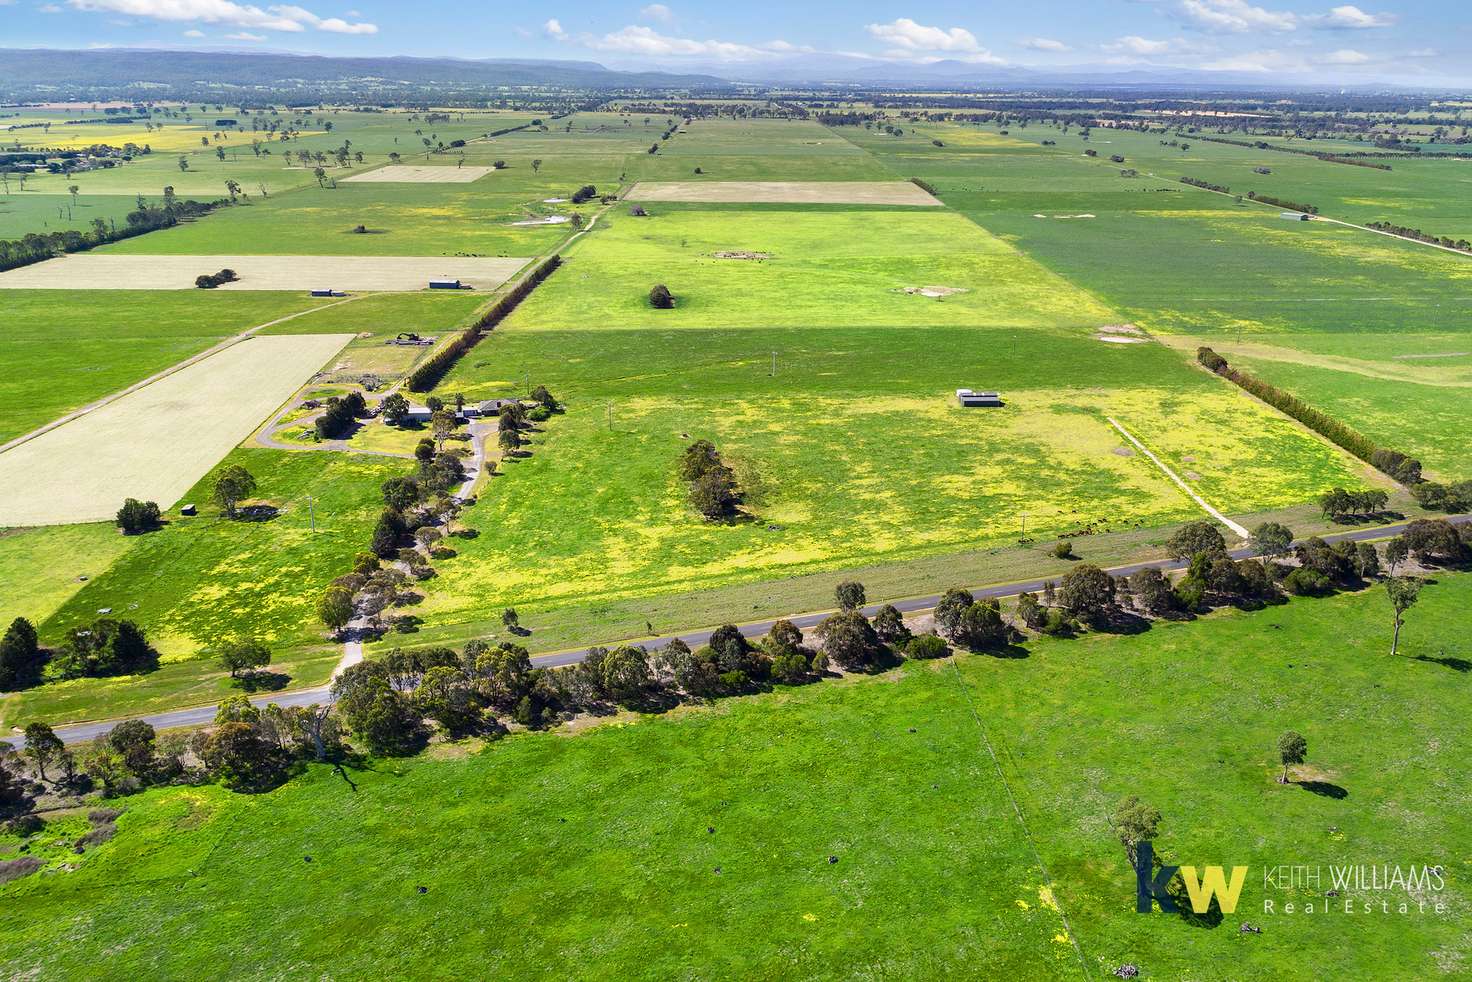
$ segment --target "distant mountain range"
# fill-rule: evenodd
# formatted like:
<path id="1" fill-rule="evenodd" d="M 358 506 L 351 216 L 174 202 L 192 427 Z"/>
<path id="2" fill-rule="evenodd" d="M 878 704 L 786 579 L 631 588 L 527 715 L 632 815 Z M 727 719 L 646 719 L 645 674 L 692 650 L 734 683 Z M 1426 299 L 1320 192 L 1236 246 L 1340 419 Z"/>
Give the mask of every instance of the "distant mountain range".
<path id="1" fill-rule="evenodd" d="M 656 72 L 635 64 L 616 69 L 591 61 L 318 56 L 279 52 L 117 48 L 92 50 L 0 49 L 0 100 L 143 98 L 244 99 L 254 92 L 311 99 L 347 94 L 388 99 L 416 92 L 470 93 L 501 86 L 565 87 L 571 89 L 717 89 L 734 83 L 952 89 L 1109 87 L 1199 89 L 1383 89 L 1396 87 L 1382 83 L 1341 86 L 1294 76 L 1173 69 L 1121 69 L 1117 66 L 1084 65 L 1042 69 L 948 61 L 917 65 L 838 55 L 795 55 L 742 64 L 716 63 L 688 66 L 685 73 Z"/>
<path id="2" fill-rule="evenodd" d="M 114 48 L 93 50 L 0 49 L 0 97 L 11 100 L 50 98 L 76 93 L 99 99 L 109 92 L 120 98 L 163 98 L 188 92 L 201 99 L 212 89 L 233 100 L 252 89 L 301 92 L 347 88 L 363 92 L 388 92 L 414 88 L 481 88 L 503 86 L 557 86 L 582 89 L 641 88 L 700 88 L 727 84 L 721 79 L 710 75 L 612 70 L 594 62 L 508 59 L 471 60 L 403 57 L 331 57 L 288 53 Z"/>

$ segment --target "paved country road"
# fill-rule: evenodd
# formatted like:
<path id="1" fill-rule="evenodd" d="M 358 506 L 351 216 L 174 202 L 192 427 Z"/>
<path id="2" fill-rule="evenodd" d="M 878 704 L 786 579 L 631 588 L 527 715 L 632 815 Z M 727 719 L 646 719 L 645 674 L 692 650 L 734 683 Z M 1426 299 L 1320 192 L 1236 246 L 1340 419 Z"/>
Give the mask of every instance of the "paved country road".
<path id="1" fill-rule="evenodd" d="M 213 722 L 217 706 L 212 704 L 139 716 L 157 729 L 207 725 Z M 287 708 L 321 703 L 330 699 L 329 684 L 315 687 L 256 696 L 250 701 L 261 706 L 271 702 Z M 607 642 L 605 648 L 631 642 L 651 649 L 662 647 L 679 638 L 693 648 L 707 642 L 716 628 L 709 627 L 656 637 Z M 57 726 L 54 731 L 68 744 L 84 742 L 109 731 L 124 718 Z M 987 586 L 971 590 L 976 599 L 1012 597 L 1024 592 L 1040 592 L 1052 577 Z M 1404 531 L 1409 522 L 1351 530 L 1322 536 L 1327 542 L 1358 541 L 1392 537 Z M 531 661 L 535 667 L 563 667 L 584 661 L 591 648 L 578 648 L 532 656 Z M 1180 560 L 1163 559 L 1108 568 L 1113 576 L 1125 576 L 1147 568 L 1174 571 L 1184 569 L 1188 563 Z M 941 599 L 938 594 L 892 601 L 892 605 L 905 614 L 932 610 Z M 793 615 L 787 619 L 803 630 L 814 627 L 831 614 L 830 610 Z M 757 637 L 768 633 L 776 618 L 737 626 L 744 636 Z M 18 732 L 0 741 L 19 749 L 25 744 Z M 1241 548 L 1229 551 L 1232 558 L 1247 558 L 1253 555 L 1252 549 Z M 1447 520 L 1457 524 L 1472 522 L 1470 515 L 1447 516 Z M 872 616 L 881 605 L 873 604 L 862 609 L 867 616 Z M 357 660 L 362 659 L 360 645 Z"/>

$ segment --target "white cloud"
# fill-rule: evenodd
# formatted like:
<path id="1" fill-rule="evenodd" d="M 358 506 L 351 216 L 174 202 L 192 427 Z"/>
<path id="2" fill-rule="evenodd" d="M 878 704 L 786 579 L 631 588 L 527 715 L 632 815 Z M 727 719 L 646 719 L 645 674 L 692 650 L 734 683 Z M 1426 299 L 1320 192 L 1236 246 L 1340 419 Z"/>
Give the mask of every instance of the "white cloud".
<path id="1" fill-rule="evenodd" d="M 1410 50 L 1405 53 L 1406 57 L 1419 59 L 1440 57 L 1441 53 L 1438 49 L 1426 47 Z"/>
<path id="2" fill-rule="evenodd" d="M 1038 37 L 1033 37 L 1022 42 L 1023 47 L 1033 50 L 1047 52 L 1063 52 L 1071 50 L 1069 46 L 1063 42 L 1054 39 Z"/>
<path id="3" fill-rule="evenodd" d="M 1368 54 L 1350 49 L 1340 49 L 1325 55 L 1318 59 L 1319 63 L 1327 65 L 1347 66 L 1364 64 L 1373 60 Z"/>
<path id="4" fill-rule="evenodd" d="M 669 7 L 661 3 L 654 3 L 643 7 L 640 11 L 640 15 L 647 19 L 663 22 L 670 22 L 673 18 L 673 12 Z"/>
<path id="5" fill-rule="evenodd" d="M 190 21 L 223 24 L 236 27 L 287 32 L 303 32 L 309 27 L 329 32 L 353 34 L 370 34 L 378 32 L 377 26 L 371 23 L 349 22 L 340 18 L 322 18 L 307 9 L 293 5 L 278 5 L 262 8 L 253 4 L 238 3 L 233 0 L 67 0 L 69 6 L 80 11 L 113 13 L 173 22 Z"/>
<path id="6" fill-rule="evenodd" d="M 1179 12 L 1193 25 L 1209 31 L 1237 33 L 1256 32 L 1284 32 L 1296 30 L 1299 20 L 1298 15 L 1288 11 L 1271 11 L 1251 4 L 1244 0 L 1180 0 Z"/>
<path id="7" fill-rule="evenodd" d="M 549 37 L 556 40 L 566 40 L 568 36 L 557 18 L 547 19 L 543 26 L 543 32 Z"/>
<path id="8" fill-rule="evenodd" d="M 63 12 L 63 8 L 56 4 L 52 3 L 47 3 L 38 8 L 39 12 L 46 14 L 57 14 Z M 0 2 L 0 5 L 7 5 L 3 2 Z"/>
<path id="9" fill-rule="evenodd" d="M 1001 63 L 1003 59 L 998 58 L 981 46 L 974 35 L 964 28 L 956 27 L 947 29 L 923 25 L 909 18 L 900 18 L 886 24 L 869 24 L 866 29 L 870 35 L 891 46 L 886 55 L 892 58 L 925 62 L 940 60 L 944 57 L 971 62 Z"/>
<path id="10" fill-rule="evenodd" d="M 1170 41 L 1149 39 L 1136 35 L 1119 37 L 1115 42 L 1104 45 L 1104 50 L 1131 55 L 1145 56 L 1165 54 L 1173 49 Z"/>
<path id="11" fill-rule="evenodd" d="M 1368 13 L 1353 5 L 1343 5 L 1331 9 L 1328 14 L 1311 19 L 1315 26 L 1331 29 L 1368 29 L 1388 27 L 1394 24 L 1397 19 L 1395 15 L 1386 13 L 1374 14 Z"/>
<path id="12" fill-rule="evenodd" d="M 744 61 L 770 57 L 774 54 L 796 49 L 786 41 L 776 41 L 760 46 L 716 40 L 701 40 L 664 35 L 646 26 L 631 25 L 599 37 L 588 36 L 580 38 L 581 43 L 596 50 L 653 57 L 692 56 L 708 57 L 723 61 Z"/>
<path id="13" fill-rule="evenodd" d="M 227 39 L 231 40 L 251 42 L 261 42 L 266 40 L 266 36 L 242 31 L 225 35 Z"/>
<path id="14" fill-rule="evenodd" d="M 183 32 L 183 36 L 190 38 L 202 38 L 206 36 L 204 32 L 197 29 L 191 29 Z"/>
<path id="15" fill-rule="evenodd" d="M 327 32 L 354 35 L 370 35 L 378 33 L 379 28 L 374 23 L 351 23 L 339 18 L 326 18 L 316 23 L 317 29 Z"/>

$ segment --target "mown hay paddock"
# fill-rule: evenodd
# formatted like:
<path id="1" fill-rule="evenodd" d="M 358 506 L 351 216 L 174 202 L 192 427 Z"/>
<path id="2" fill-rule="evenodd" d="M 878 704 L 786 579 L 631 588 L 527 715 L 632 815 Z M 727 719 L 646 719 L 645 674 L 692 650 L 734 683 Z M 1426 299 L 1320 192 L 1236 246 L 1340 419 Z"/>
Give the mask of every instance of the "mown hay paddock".
<path id="1" fill-rule="evenodd" d="M 765 203 L 891 205 L 939 207 L 941 203 L 917 185 L 904 181 L 878 182 L 639 182 L 625 196 L 626 200 L 710 203 Z"/>
<path id="2" fill-rule="evenodd" d="M 529 261 L 523 258 L 475 257 L 382 257 L 285 255 L 279 256 L 186 255 L 176 256 L 127 255 L 92 252 L 67 255 L 0 273 L 0 289 L 127 289 L 150 290 L 196 289 L 195 279 L 202 274 L 213 274 L 227 268 L 235 271 L 240 279 L 216 288 L 223 290 L 293 290 L 331 289 L 352 292 L 384 291 L 395 292 L 426 289 L 431 278 L 454 278 L 475 289 L 491 290 L 503 283 Z"/>
<path id="3" fill-rule="evenodd" d="M 110 520 L 126 497 L 155 501 L 167 509 L 354 337 L 350 334 L 253 336 L 100 408 L 0 454 L 0 528 Z"/>
<path id="4" fill-rule="evenodd" d="M 391 165 L 342 179 L 339 183 L 471 183 L 493 172 L 497 168 L 482 166 L 450 166 Z"/>

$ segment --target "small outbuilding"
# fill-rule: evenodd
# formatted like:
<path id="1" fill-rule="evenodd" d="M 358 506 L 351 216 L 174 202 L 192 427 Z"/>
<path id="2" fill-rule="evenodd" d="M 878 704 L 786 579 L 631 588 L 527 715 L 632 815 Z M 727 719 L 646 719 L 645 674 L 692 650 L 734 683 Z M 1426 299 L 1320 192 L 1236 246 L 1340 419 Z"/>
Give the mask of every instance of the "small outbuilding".
<path id="1" fill-rule="evenodd" d="M 999 393 L 994 391 L 974 391 L 968 388 L 958 388 L 956 392 L 956 398 L 960 406 L 964 408 L 991 407 L 1002 407 L 1004 404 Z"/>
<path id="2" fill-rule="evenodd" d="M 457 278 L 436 278 L 429 280 L 429 289 L 447 289 L 458 290 L 463 288 L 461 280 Z"/>
<path id="3" fill-rule="evenodd" d="M 193 503 L 186 503 L 180 507 L 180 514 L 184 516 L 193 516 L 197 515 L 197 506 Z"/>
<path id="4" fill-rule="evenodd" d="M 433 413 L 428 407 L 411 405 L 408 409 L 405 415 L 406 421 L 418 423 L 428 423 L 432 419 Z"/>
<path id="5" fill-rule="evenodd" d="M 1280 212 L 1280 218 L 1295 221 L 1309 221 L 1311 216 L 1306 213 L 1290 211 Z"/>

